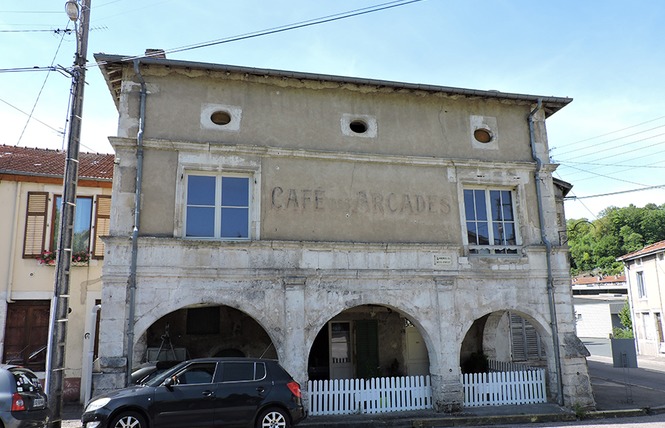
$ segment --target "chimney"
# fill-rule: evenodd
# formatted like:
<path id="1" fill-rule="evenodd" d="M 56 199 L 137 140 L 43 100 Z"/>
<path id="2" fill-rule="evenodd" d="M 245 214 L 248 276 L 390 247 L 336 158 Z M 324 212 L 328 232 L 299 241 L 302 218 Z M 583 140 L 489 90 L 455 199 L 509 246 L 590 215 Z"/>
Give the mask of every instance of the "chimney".
<path id="1" fill-rule="evenodd" d="M 162 49 L 146 49 L 145 52 L 145 57 L 151 58 L 166 59 L 166 54 L 164 50 Z"/>

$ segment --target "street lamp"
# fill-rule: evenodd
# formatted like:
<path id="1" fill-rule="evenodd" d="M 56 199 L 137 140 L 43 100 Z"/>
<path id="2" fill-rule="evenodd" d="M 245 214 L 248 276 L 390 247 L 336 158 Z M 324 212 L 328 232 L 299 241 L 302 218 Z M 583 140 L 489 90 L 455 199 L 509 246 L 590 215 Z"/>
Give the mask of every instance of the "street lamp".
<path id="1" fill-rule="evenodd" d="M 78 23 L 76 33 L 77 45 L 74 65 L 71 70 L 72 82 L 71 96 L 72 104 L 69 122 L 68 142 L 63 180 L 62 204 L 60 213 L 53 300 L 52 300 L 49 324 L 49 339 L 47 351 L 46 386 L 51 412 L 50 428 L 61 428 L 64 385 L 65 355 L 68 324 L 70 273 L 71 267 L 73 235 L 78 177 L 78 163 L 81 129 L 81 123 L 85 80 L 87 45 L 91 0 L 81 0 L 80 8 L 77 0 L 68 0 L 64 6 L 69 18 Z"/>
<path id="2" fill-rule="evenodd" d="M 77 1 L 73 0 L 68 0 L 65 4 L 65 9 L 67 14 L 70 19 L 70 20 L 74 21 L 78 20 L 80 11 Z"/>

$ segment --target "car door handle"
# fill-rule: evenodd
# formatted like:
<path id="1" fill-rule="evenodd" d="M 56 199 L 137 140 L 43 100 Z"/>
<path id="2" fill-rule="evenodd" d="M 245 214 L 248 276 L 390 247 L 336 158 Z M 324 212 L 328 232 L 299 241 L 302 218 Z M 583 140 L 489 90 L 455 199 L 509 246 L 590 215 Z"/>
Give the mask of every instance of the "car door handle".
<path id="1" fill-rule="evenodd" d="M 263 387 L 257 387 L 256 389 L 259 394 L 263 394 L 265 392 L 265 388 Z"/>
<path id="2" fill-rule="evenodd" d="M 213 391 L 207 390 L 205 391 L 203 391 L 202 394 L 204 397 L 208 397 L 213 398 L 215 397 L 215 393 Z"/>

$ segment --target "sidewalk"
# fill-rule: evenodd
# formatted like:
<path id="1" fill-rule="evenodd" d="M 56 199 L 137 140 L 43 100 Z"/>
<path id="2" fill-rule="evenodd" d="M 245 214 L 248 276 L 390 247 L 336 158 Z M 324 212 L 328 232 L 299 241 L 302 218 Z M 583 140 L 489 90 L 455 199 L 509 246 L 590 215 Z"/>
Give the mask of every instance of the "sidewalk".
<path id="1" fill-rule="evenodd" d="M 582 417 L 586 419 L 596 419 L 630 417 L 665 413 L 665 392 L 652 388 L 626 385 L 621 378 L 615 379 L 605 379 L 592 374 L 591 378 L 597 410 L 578 414 L 570 410 L 551 403 L 531 405 L 466 408 L 461 412 L 453 414 L 436 413 L 432 411 L 406 412 L 371 415 L 321 416 L 310 416 L 297 427 L 339 428 L 354 427 L 438 427 L 488 425 L 512 425 L 542 422 L 572 421 Z M 654 377 L 661 376 L 665 379 L 665 360 L 654 357 L 638 356 L 638 369 L 630 369 L 652 371 Z M 81 428 L 80 416 L 83 409 L 78 405 L 64 405 L 62 428 Z M 612 365 L 612 358 L 600 356 L 590 356 L 588 361 Z"/>

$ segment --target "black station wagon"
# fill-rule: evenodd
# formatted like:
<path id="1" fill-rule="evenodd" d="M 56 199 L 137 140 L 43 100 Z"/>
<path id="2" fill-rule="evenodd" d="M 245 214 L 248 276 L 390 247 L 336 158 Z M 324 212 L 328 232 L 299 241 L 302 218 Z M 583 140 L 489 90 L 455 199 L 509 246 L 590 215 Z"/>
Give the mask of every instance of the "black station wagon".
<path id="1" fill-rule="evenodd" d="M 302 403 L 300 385 L 274 360 L 239 358 L 206 358 L 185 361 L 144 384 L 126 388 L 107 394 L 95 397 L 88 403 L 82 415 L 83 428 L 98 428 L 235 427 L 284 428 L 293 426 L 306 417 Z"/>

